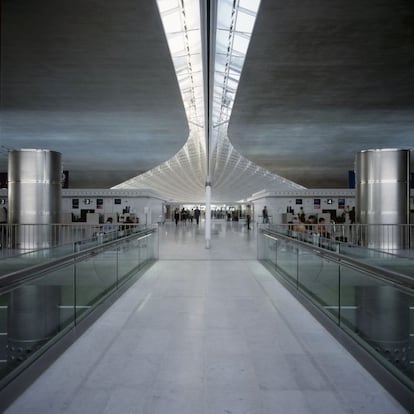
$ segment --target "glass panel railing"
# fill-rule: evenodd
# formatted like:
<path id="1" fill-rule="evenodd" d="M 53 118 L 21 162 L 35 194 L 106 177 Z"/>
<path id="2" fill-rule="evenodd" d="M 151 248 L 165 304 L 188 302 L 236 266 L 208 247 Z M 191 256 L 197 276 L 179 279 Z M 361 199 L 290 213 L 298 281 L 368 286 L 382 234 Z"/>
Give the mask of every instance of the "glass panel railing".
<path id="1" fill-rule="evenodd" d="M 327 250 L 339 253 L 350 258 L 362 261 L 367 264 L 374 266 L 385 268 L 389 270 L 411 276 L 414 276 L 414 250 L 410 248 L 409 239 L 409 234 L 414 232 L 414 226 L 410 225 L 365 225 L 335 224 L 325 225 L 322 233 L 317 225 L 276 224 L 267 226 L 268 231 L 288 236 L 296 240 L 302 241 Z M 382 242 L 374 243 L 367 238 L 374 235 L 382 238 Z"/>
<path id="2" fill-rule="evenodd" d="M 297 264 L 298 268 L 298 288 L 302 291 L 325 312 L 329 316 L 336 320 L 338 319 L 339 308 L 339 268 L 338 264 L 324 258 L 307 249 L 298 248 L 299 251 Z"/>
<path id="3" fill-rule="evenodd" d="M 14 376 L 29 364 L 43 351 L 44 347 L 48 346 L 74 325 L 74 265 L 69 263 L 63 268 L 43 273 L 29 282 L 0 294 L 1 312 L 1 326 L 2 352 L 0 366 L 0 385 L 7 383 L 11 374 Z"/>
<path id="4" fill-rule="evenodd" d="M 20 251 L 19 255 L 2 257 L 0 260 L 0 276 L 8 274 L 12 272 L 16 272 L 22 269 L 25 269 L 31 266 L 35 266 L 44 263 L 50 262 L 60 257 L 65 256 L 73 252 L 73 246 L 60 246 L 59 248 L 47 249 L 43 249 L 35 251 Z"/>
<path id="5" fill-rule="evenodd" d="M 321 311 L 336 323 L 339 328 L 351 337 L 406 386 L 414 392 L 414 278 L 369 265 L 364 261 L 359 262 L 344 255 L 322 249 L 318 246 L 267 230 L 263 230 L 259 234 L 259 248 L 258 257 L 272 270 L 281 276 L 298 291 L 308 298 Z"/>
<path id="6" fill-rule="evenodd" d="M 32 246 L 32 248 L 8 248 L 12 243 L 11 241 L 7 244 L 1 245 L 0 253 L 0 276 L 43 263 L 46 263 L 75 252 L 83 251 L 105 243 L 119 239 L 141 231 L 145 231 L 146 226 L 131 224 L 114 226 L 114 231 L 107 233 L 101 232 L 102 226 L 96 225 L 77 225 L 0 225 L 0 229 L 9 229 L 4 233 L 15 233 L 22 227 L 26 229 L 22 231 L 23 237 L 30 237 L 28 246 Z M 45 227 L 50 230 L 46 233 L 44 232 L 40 234 L 55 235 L 57 236 L 50 237 L 43 248 L 35 248 L 36 245 L 34 236 L 39 234 L 39 232 L 28 230 L 32 227 L 39 228 L 39 226 Z M 8 240 L 12 240 L 10 236 Z"/>
<path id="7" fill-rule="evenodd" d="M 412 292 L 407 292 L 385 281 L 367 276 L 364 272 L 353 270 L 341 265 L 341 327 L 371 353 L 385 366 L 397 376 L 400 380 L 413 389 L 414 383 L 413 356 L 411 352 L 414 331 L 412 325 L 412 307 L 414 303 L 414 296 Z"/>
<path id="8" fill-rule="evenodd" d="M 45 248 L 52 256 L 53 249 L 60 246 L 72 246 L 75 242 L 94 238 L 99 233 L 102 226 L 82 223 L 76 224 L 0 224 L 1 243 L 0 256 L 2 258 L 10 256 L 14 257 L 19 256 L 28 252 L 33 253 L 37 251 L 40 255 L 44 254 L 41 251 Z"/>
<path id="9" fill-rule="evenodd" d="M 85 314 L 117 287 L 118 271 L 118 247 L 114 246 L 106 249 L 94 256 L 89 257 L 76 263 L 75 267 L 76 277 L 76 319 Z"/>
<path id="10" fill-rule="evenodd" d="M 384 268 L 393 271 L 414 277 L 414 256 L 402 257 L 392 253 L 379 251 L 349 244 L 340 244 L 339 251 L 342 254 L 353 259 L 360 260 L 367 264 Z"/>
<path id="11" fill-rule="evenodd" d="M 112 242 L 98 244 L 94 247 L 74 253 L 51 262 L 0 277 L 0 389 L 4 388 L 7 384 L 92 311 L 119 288 L 125 282 L 135 275 L 139 269 L 157 257 L 157 235 L 155 229 L 130 234 Z"/>
<path id="12" fill-rule="evenodd" d="M 283 271 L 289 281 L 296 286 L 298 282 L 298 256 L 299 252 L 298 248 L 294 244 L 287 240 L 280 240 L 275 243 L 275 265 L 282 271 Z"/>
<path id="13" fill-rule="evenodd" d="M 118 261 L 120 280 L 121 281 L 129 275 L 133 271 L 139 267 L 142 262 L 140 262 L 140 257 L 142 253 L 140 244 L 139 239 L 134 239 L 123 245 L 119 248 L 118 255 Z"/>
<path id="14" fill-rule="evenodd" d="M 139 251 L 140 255 L 139 260 L 141 261 L 145 261 L 151 254 L 151 250 L 149 246 L 149 240 L 145 237 L 138 239 L 139 247 Z"/>

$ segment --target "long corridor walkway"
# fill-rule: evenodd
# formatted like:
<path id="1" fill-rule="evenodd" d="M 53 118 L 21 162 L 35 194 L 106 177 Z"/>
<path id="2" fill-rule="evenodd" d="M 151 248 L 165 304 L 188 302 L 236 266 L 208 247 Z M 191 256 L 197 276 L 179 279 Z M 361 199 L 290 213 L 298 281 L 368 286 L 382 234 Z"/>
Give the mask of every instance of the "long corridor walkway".
<path id="1" fill-rule="evenodd" d="M 195 224 L 169 223 L 160 226 L 160 260 L 140 279 L 7 410 L 8 414 L 36 413 L 163 414 L 199 414 L 356 413 L 404 413 L 403 409 L 256 260 L 256 234 L 242 223 L 213 222 L 212 247 L 208 251 L 204 246 L 204 231 Z"/>

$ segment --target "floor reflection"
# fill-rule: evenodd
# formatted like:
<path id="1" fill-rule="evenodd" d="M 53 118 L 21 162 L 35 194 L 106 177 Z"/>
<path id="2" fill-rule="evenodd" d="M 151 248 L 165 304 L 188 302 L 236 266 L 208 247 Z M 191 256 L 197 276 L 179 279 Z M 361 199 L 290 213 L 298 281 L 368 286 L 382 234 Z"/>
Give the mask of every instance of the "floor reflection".
<path id="1" fill-rule="evenodd" d="M 205 223 L 203 219 L 198 226 L 195 221 L 179 222 L 177 226 L 174 222 L 167 222 L 161 225 L 159 229 L 160 245 L 160 259 L 166 259 L 223 260 L 243 260 L 247 259 L 251 260 L 256 258 L 256 232 L 254 228 L 248 230 L 245 222 L 230 222 L 223 220 L 213 220 L 211 231 L 211 248 L 206 250 L 205 233 Z"/>

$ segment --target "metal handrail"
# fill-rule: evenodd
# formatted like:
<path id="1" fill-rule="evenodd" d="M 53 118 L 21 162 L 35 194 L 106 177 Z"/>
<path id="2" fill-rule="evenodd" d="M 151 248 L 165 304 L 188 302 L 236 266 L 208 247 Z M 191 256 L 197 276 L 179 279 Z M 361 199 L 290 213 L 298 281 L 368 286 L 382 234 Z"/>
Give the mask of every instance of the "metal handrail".
<path id="1" fill-rule="evenodd" d="M 59 223 L 37 224 L 16 224 L 0 223 L 0 260 L 12 257 L 18 257 L 33 253 L 60 247 L 73 243 L 80 242 L 97 237 L 106 236 L 117 238 L 123 233 L 136 232 L 149 227 L 147 225 L 128 223 L 116 223 L 112 225 L 114 231 L 108 232 L 104 232 L 105 224 L 74 223 L 64 224 Z"/>
<path id="2" fill-rule="evenodd" d="M 328 259 L 339 264 L 343 264 L 368 274 L 370 276 L 388 283 L 404 290 L 408 289 L 411 293 L 414 288 L 414 278 L 409 276 L 373 265 L 364 263 L 360 261 L 332 251 L 321 248 L 315 248 L 315 246 L 269 229 L 262 229 L 263 234 L 268 237 L 282 239 L 287 240 L 323 258 Z"/>
<path id="3" fill-rule="evenodd" d="M 372 250 L 404 257 L 406 257 L 406 254 L 401 255 L 402 250 L 406 251 L 412 251 L 414 256 L 414 224 L 377 224 L 373 223 L 369 224 L 353 223 L 337 223 L 333 222 L 320 224 L 316 223 L 308 223 L 290 222 L 282 224 L 267 224 L 267 228 L 279 231 L 291 231 L 295 232 L 299 235 L 309 233 L 325 235 L 327 239 L 341 243 L 346 242 Z M 411 249 L 409 248 L 411 240 Z"/>
<path id="4" fill-rule="evenodd" d="M 125 236 L 121 238 L 106 242 L 97 246 L 92 247 L 60 257 L 48 262 L 31 266 L 21 270 L 16 271 L 0 276 L 0 293 L 3 293 L 36 278 L 40 277 L 39 273 L 41 273 L 47 270 L 54 270 L 68 264 L 71 261 L 75 262 L 94 255 L 99 252 L 113 248 L 114 246 L 123 244 L 127 241 L 134 239 L 138 239 L 139 240 L 147 237 L 156 232 L 156 229 L 151 228 Z"/>

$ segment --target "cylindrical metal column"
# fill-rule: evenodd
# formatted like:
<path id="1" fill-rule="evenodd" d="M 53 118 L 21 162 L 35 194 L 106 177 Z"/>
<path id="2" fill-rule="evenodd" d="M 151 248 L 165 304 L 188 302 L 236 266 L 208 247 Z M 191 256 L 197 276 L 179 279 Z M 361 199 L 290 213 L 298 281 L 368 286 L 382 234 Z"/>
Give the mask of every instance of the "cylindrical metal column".
<path id="1" fill-rule="evenodd" d="M 356 212 L 357 222 L 363 226 L 362 242 L 365 246 L 382 249 L 400 249 L 408 247 L 408 226 L 401 226 L 409 223 L 409 183 L 410 151 L 399 149 L 370 149 L 357 153 L 355 162 L 356 184 Z"/>
<path id="2" fill-rule="evenodd" d="M 9 183 L 8 187 L 9 195 L 9 223 L 14 225 L 13 247 L 20 249 L 33 249 L 46 248 L 54 245 L 57 240 L 57 232 L 53 231 L 51 224 L 60 223 L 61 211 L 61 189 L 62 173 L 61 154 L 54 151 L 39 149 L 10 150 L 8 171 Z M 18 364 L 46 342 L 58 331 L 60 316 L 59 310 L 60 296 L 60 287 L 43 282 L 35 285 L 26 284 L 12 291 L 9 296 L 8 317 L 8 358 L 10 363 Z"/>
<path id="3" fill-rule="evenodd" d="M 409 150 L 391 149 L 371 149 L 358 153 L 355 162 L 356 184 L 356 213 L 357 223 L 361 224 L 361 244 L 371 248 L 386 250 L 404 249 L 409 246 L 408 226 L 403 226 L 409 223 L 409 178 L 410 156 Z M 391 286 L 356 286 L 357 313 L 357 329 L 360 335 L 380 353 L 390 361 L 401 369 L 408 368 L 407 352 L 409 340 L 409 306 L 404 295 Z"/>
<path id="4" fill-rule="evenodd" d="M 409 304 L 406 295 L 391 286 L 370 286 L 357 286 L 355 291 L 357 307 L 356 318 L 357 331 L 361 337 L 365 339 L 374 349 L 396 366 L 403 370 L 409 368 L 409 337 L 410 329 Z"/>
<path id="5" fill-rule="evenodd" d="M 50 224 L 61 222 L 61 192 L 62 172 L 61 153 L 42 149 L 21 149 L 9 151 L 8 179 L 9 219 L 9 224 L 17 224 L 14 243 L 14 247 L 21 249 L 33 249 L 49 247 L 54 240 L 56 232 L 51 231 Z"/>
<path id="6" fill-rule="evenodd" d="M 8 336 L 7 340 L 8 360 L 12 365 L 19 364 L 59 332 L 60 324 L 60 315 L 59 311 L 60 295 L 60 287 L 49 285 L 26 285 L 11 291 L 8 306 Z"/>

